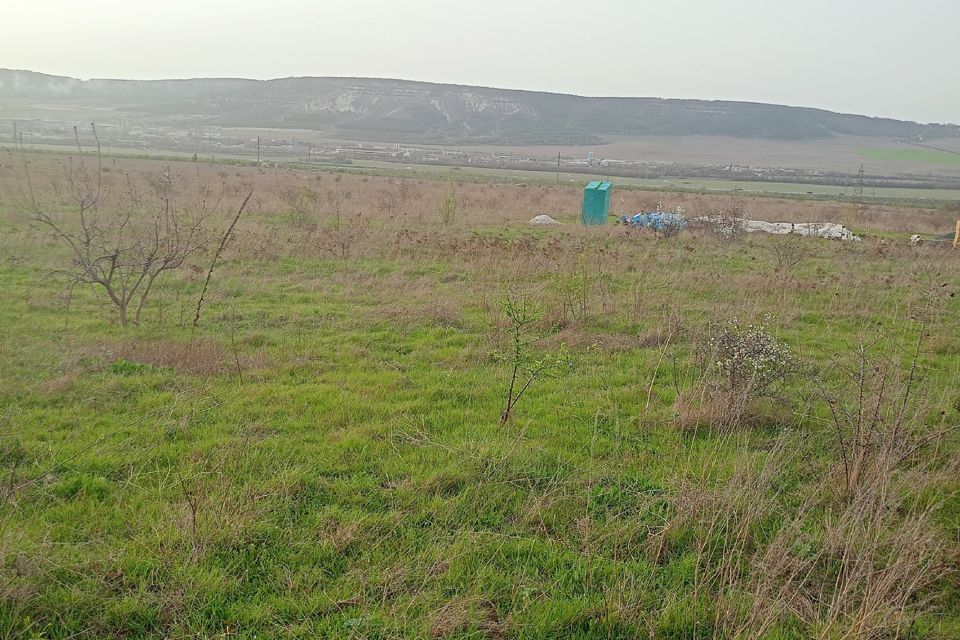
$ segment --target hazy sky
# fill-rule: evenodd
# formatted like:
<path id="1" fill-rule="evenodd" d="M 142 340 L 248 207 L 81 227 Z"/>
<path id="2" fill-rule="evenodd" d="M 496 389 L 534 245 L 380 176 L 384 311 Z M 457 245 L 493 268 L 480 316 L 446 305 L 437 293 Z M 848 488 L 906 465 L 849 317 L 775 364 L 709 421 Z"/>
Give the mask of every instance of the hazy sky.
<path id="1" fill-rule="evenodd" d="M 154 78 L 216 76 L 264 78 L 308 75 L 386 77 L 597 95 L 680 97 L 746 100 L 808 106 L 915 120 L 960 123 L 960 0 L 598 0 L 578 2 L 567 0 L 149 0 L 3 0 L 0 66 L 82 77 Z"/>

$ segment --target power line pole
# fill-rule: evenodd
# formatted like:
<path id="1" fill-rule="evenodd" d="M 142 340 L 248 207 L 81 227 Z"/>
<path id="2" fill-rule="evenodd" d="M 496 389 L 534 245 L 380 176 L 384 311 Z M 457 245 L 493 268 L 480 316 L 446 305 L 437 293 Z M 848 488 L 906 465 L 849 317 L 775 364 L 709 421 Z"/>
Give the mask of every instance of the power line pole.
<path id="1" fill-rule="evenodd" d="M 558 187 L 560 183 L 560 172 L 561 158 L 561 154 L 559 150 L 558 152 L 557 163 L 557 176 L 556 178 L 557 184 Z"/>
<path id="2" fill-rule="evenodd" d="M 863 208 L 864 177 L 864 165 L 861 164 L 857 178 L 854 196 L 854 199 L 859 209 Z"/>

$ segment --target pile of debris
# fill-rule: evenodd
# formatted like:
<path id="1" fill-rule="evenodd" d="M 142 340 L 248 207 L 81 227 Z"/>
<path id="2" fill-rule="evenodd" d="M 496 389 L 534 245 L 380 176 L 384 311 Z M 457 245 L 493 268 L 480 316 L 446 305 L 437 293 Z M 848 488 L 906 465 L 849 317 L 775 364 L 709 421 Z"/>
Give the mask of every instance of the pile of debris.
<path id="1" fill-rule="evenodd" d="M 702 217 L 696 219 L 696 221 L 720 227 L 727 233 L 731 233 L 735 230 L 741 230 L 749 233 L 760 232 L 778 235 L 788 235 L 792 234 L 845 241 L 860 241 L 861 239 L 844 226 L 836 223 L 824 222 L 796 223 L 782 222 L 774 223 L 758 220 L 753 220 L 742 218 Z"/>
<path id="2" fill-rule="evenodd" d="M 657 211 L 646 213 L 638 213 L 631 216 L 621 216 L 618 221 L 624 225 L 636 228 L 643 228 L 652 229 L 656 231 L 679 231 L 683 229 L 687 226 L 687 221 L 681 211 L 675 213 Z"/>

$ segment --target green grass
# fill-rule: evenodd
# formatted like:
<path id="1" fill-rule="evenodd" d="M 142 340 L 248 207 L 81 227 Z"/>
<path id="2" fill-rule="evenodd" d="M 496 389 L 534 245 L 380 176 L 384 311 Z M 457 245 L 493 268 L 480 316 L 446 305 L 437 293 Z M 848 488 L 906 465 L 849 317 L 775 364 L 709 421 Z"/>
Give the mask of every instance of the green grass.
<path id="1" fill-rule="evenodd" d="M 960 154 L 935 149 L 915 148 L 867 148 L 859 150 L 860 155 L 878 160 L 893 161 L 916 164 L 943 166 L 960 166 Z"/>
<path id="2" fill-rule="evenodd" d="M 674 426 L 676 386 L 692 384 L 695 340 L 711 320 L 774 312 L 781 335 L 806 361 L 823 363 L 883 326 L 907 339 L 913 329 L 904 307 L 915 285 L 915 253 L 880 254 L 869 246 L 811 241 L 811 256 L 783 286 L 748 288 L 771 277 L 771 244 L 762 239 L 730 243 L 684 237 L 661 241 L 640 234 L 624 240 L 606 231 L 561 234 L 558 250 L 553 230 L 490 229 L 456 236 L 464 250 L 443 252 L 444 232 L 432 232 L 425 247 L 390 250 L 388 234 L 354 260 L 285 255 L 232 256 L 215 274 L 214 291 L 197 334 L 177 322 L 178 308 L 195 301 L 200 283 L 174 276 L 161 287 L 143 325 L 122 331 L 94 291 L 78 289 L 68 308 L 58 284 L 41 276 L 67 257 L 41 234 L 27 234 L 0 255 L 0 476 L 16 487 L 0 511 L 0 636 L 51 638 L 99 637 L 606 638 L 710 638 L 713 598 L 694 594 L 696 548 L 680 535 L 663 559 L 652 557 L 649 540 L 671 511 L 669 499 L 693 478 L 722 484 L 739 464 L 760 464 L 782 424 L 724 435 L 687 433 Z M 506 373 L 490 355 L 497 347 L 495 307 L 506 277 L 554 311 L 551 295 L 577 251 L 603 262 L 603 295 L 590 295 L 589 317 L 573 326 L 576 367 L 569 375 L 535 384 L 507 427 L 497 425 Z M 955 299 L 929 329 L 938 340 L 924 360 L 924 383 L 931 396 L 954 400 L 959 347 Z M 921 618 L 913 637 L 948 637 L 960 628 L 956 597 Z M 670 311 L 679 314 L 686 329 L 665 348 L 639 339 L 666 325 Z M 166 361 L 141 345 L 201 345 Z M 770 637 L 803 639 L 812 629 L 787 620 Z M 940 522 L 947 536 L 960 532 L 957 500 Z M 953 289 L 960 285 L 948 254 L 929 254 L 949 267 L 942 277 Z M 529 254 L 547 256 L 524 274 L 514 267 Z M 792 425 L 819 443 L 815 422 Z M 797 487 L 804 470 L 797 466 L 782 483 Z M 1 221 L 8 231 L 21 226 L 10 212 Z M 837 282 L 849 297 L 837 301 Z"/>

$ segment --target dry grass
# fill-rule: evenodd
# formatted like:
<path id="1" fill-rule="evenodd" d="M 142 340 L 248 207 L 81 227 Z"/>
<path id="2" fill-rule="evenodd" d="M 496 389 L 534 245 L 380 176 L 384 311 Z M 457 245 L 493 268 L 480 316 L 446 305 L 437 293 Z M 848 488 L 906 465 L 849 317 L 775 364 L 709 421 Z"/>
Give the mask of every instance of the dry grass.
<path id="1" fill-rule="evenodd" d="M 244 371 L 260 369 L 268 365 L 270 361 L 264 353 L 246 354 L 235 354 L 227 348 L 208 338 L 189 341 L 167 340 L 147 340 L 134 338 L 130 340 L 105 343 L 96 349 L 85 352 L 83 357 L 90 362 L 98 362 L 100 367 L 106 367 L 119 362 L 127 362 L 161 368 L 169 368 L 184 373 L 203 375 L 236 372 L 238 357 Z"/>
<path id="2" fill-rule="evenodd" d="M 757 426 L 758 416 L 750 415 L 751 400 L 744 390 L 727 390 L 711 384 L 703 383 L 681 391 L 678 395 L 674 408 L 676 413 L 676 425 L 681 430 L 695 435 L 702 432 L 727 433 L 743 427 Z"/>
<path id="3" fill-rule="evenodd" d="M 482 599 L 477 600 L 457 599 L 447 603 L 434 613 L 430 627 L 430 637 L 438 639 L 452 638 L 474 629 L 471 637 L 487 638 L 493 640 L 505 637 L 504 632 L 504 625 L 499 616 L 493 603 Z"/>
<path id="4" fill-rule="evenodd" d="M 816 639 L 896 637 L 909 627 L 917 614 L 929 608 L 937 586 L 950 572 L 950 545 L 938 532 L 932 516 L 938 505 L 916 501 L 918 496 L 943 482 L 944 476 L 921 467 L 901 475 L 881 466 L 872 469 L 871 483 L 849 502 L 835 501 L 835 467 L 813 471 L 822 477 L 797 505 L 781 484 L 794 443 L 780 442 L 760 466 L 740 465 L 729 480 L 715 487 L 691 479 L 675 498 L 673 515 L 649 544 L 654 560 L 661 561 L 680 537 L 693 536 L 697 562 L 695 596 L 715 600 L 714 638 L 757 638 L 791 617 L 799 617 Z"/>
<path id="5" fill-rule="evenodd" d="M 336 207 L 344 220 L 363 220 L 373 228 L 421 229 L 430 222 L 442 227 L 438 209 L 449 191 L 449 182 L 434 180 L 318 173 L 313 171 L 248 167 L 221 167 L 206 164 L 172 163 L 160 160 L 105 160 L 105 168 L 111 177 L 144 182 L 172 164 L 186 191 L 194 184 L 225 185 L 225 200 L 238 199 L 251 188 L 256 192 L 251 204 L 252 217 L 264 217 L 283 210 L 291 217 L 292 226 L 303 232 L 329 221 Z M 619 190 L 610 211 L 617 215 L 653 210 L 658 204 L 665 208 L 684 207 L 689 217 L 727 212 L 758 219 L 792 222 L 836 222 L 858 229 L 904 233 L 945 232 L 951 230 L 956 214 L 940 209 L 911 209 L 908 216 L 901 207 L 886 205 L 853 206 L 849 204 L 769 198 L 750 198 L 728 194 L 706 195 L 660 192 Z M 579 187 L 458 183 L 456 190 L 458 202 L 456 226 L 473 228 L 483 225 L 524 222 L 543 212 L 572 221 L 579 210 L 581 194 Z M 12 151 L 6 151 L 0 164 L 0 205 L 16 205 L 23 161 Z M 39 185 L 52 181 L 61 181 L 71 161 L 56 155 L 27 155 L 27 159 Z"/>

